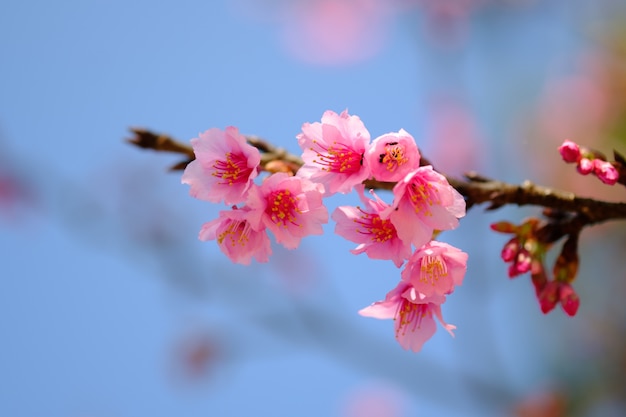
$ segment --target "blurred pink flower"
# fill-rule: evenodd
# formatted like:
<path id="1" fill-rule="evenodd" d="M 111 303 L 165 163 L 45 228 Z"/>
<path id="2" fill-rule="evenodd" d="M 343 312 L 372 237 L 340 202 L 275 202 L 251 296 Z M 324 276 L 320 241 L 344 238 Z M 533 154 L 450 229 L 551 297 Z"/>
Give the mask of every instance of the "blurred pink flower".
<path id="1" fill-rule="evenodd" d="M 548 138 L 546 145 L 552 146 L 566 138 L 579 143 L 600 140 L 604 128 L 612 117 L 613 111 L 611 97 L 612 91 L 608 88 L 604 66 L 606 58 L 600 54 L 587 53 L 580 56 L 576 73 L 568 75 L 561 75 L 547 81 L 537 112 L 540 127 L 544 136 Z M 543 143 L 547 141 L 542 138 Z"/>
<path id="2" fill-rule="evenodd" d="M 284 46 L 293 57 L 307 63 L 318 65 L 347 65 L 363 61 L 372 57 L 380 51 L 386 40 L 388 30 L 395 17 L 416 4 L 415 0 L 269 0 L 239 0 L 239 11 L 249 15 L 268 18 L 279 26 L 279 32 Z"/>
<path id="3" fill-rule="evenodd" d="M 403 129 L 396 133 L 388 133 L 378 137 L 372 143 L 365 157 L 368 162 L 373 177 L 378 181 L 395 182 L 400 180 L 411 171 L 419 167 L 420 160 L 421 156 L 414 139 L 410 134 Z"/>
<path id="4" fill-rule="evenodd" d="M 357 63 L 371 58 L 381 51 L 387 40 L 391 28 L 396 18 L 401 16 L 405 18 L 409 12 L 417 11 L 425 15 L 428 28 L 438 41 L 453 42 L 463 38 L 474 10 L 490 3 L 497 3 L 498 8 L 503 3 L 529 3 L 536 0 L 358 0 L 232 0 L 238 13 L 259 20 L 264 20 L 276 25 L 285 49 L 298 60 L 315 65 L 347 65 Z"/>
<path id="5" fill-rule="evenodd" d="M 219 335 L 214 331 L 202 328 L 190 330 L 186 330 L 184 335 L 178 336 L 173 346 L 172 353 L 172 376 L 176 382 L 183 383 L 197 383 L 211 376 L 212 371 L 215 371 L 218 366 L 224 359 L 225 355 Z"/>
<path id="6" fill-rule="evenodd" d="M 444 242 L 436 241 L 431 241 L 415 251 L 409 260 L 402 272 L 402 279 L 406 282 L 410 283 L 417 291 L 427 297 L 438 295 L 446 295 L 453 292 L 455 286 L 461 285 L 467 269 L 467 263 L 468 255 L 460 250 Z"/>
<path id="7" fill-rule="evenodd" d="M 408 401 L 407 393 L 397 389 L 391 382 L 377 381 L 372 381 L 365 383 L 353 390 L 348 395 L 343 401 L 344 405 L 342 411 L 339 415 L 343 417 L 407 417 Z"/>
<path id="8" fill-rule="evenodd" d="M 437 172 L 429 165 L 417 169 L 413 171 L 400 181 L 393 187 L 394 200 L 393 204 L 381 214 L 381 218 L 389 218 L 396 228 L 399 237 L 406 243 L 412 243 L 417 249 L 431 240 L 434 230 L 448 230 L 456 228 L 459 223 L 458 219 L 465 215 L 465 202 L 463 196 L 450 185 L 445 177 Z"/>
<path id="9" fill-rule="evenodd" d="M 234 206 L 232 210 L 224 211 L 220 211 L 219 218 L 204 224 L 199 234 L 199 239 L 204 241 L 211 240 L 217 240 L 220 249 L 232 262 L 246 265 L 250 264 L 253 256 L 258 262 L 268 262 L 271 251 L 271 243 L 264 228 L 256 230 L 252 228 L 249 219 L 251 211 L 247 209 L 238 209 Z"/>
<path id="10" fill-rule="evenodd" d="M 332 215 L 332 219 L 336 222 L 335 233 L 351 241 L 360 244 L 354 249 L 350 251 L 354 254 L 366 253 L 368 257 L 375 259 L 392 260 L 397 267 L 401 266 L 405 260 L 411 256 L 411 245 L 406 243 L 399 239 L 395 228 L 389 219 L 381 219 L 380 212 L 390 206 L 383 201 L 371 190 L 369 191 L 375 200 L 366 198 L 364 194 L 364 185 L 355 187 L 362 201 L 366 208 L 343 206 L 337 208 Z"/>
<path id="11" fill-rule="evenodd" d="M 0 215 L 2 215 L 13 224 L 24 214 L 24 207 L 35 204 L 35 196 L 28 184 L 22 178 L 18 179 L 19 177 L 12 172 L 6 172 L 2 171 L 0 174 Z"/>
<path id="12" fill-rule="evenodd" d="M 294 249 L 298 247 L 302 238 L 312 234 L 319 235 L 323 233 L 322 224 L 328 222 L 328 212 L 322 201 L 323 186 L 312 182 L 304 178 L 296 177 L 283 173 L 276 173 L 266 178 L 261 185 L 252 187 L 248 195 L 247 205 L 251 210 L 249 221 L 255 230 L 261 230 L 266 227 L 275 235 L 277 243 L 280 243 L 288 249 Z"/>
<path id="13" fill-rule="evenodd" d="M 458 176 L 472 170 L 480 170 L 480 164 L 485 161 L 489 147 L 485 145 L 475 117 L 470 108 L 460 99 L 444 95 L 434 97 L 429 103 L 430 114 L 426 131 L 424 135 L 424 144 L 421 148 L 437 168 L 441 172 L 451 175 Z"/>
<path id="14" fill-rule="evenodd" d="M 354 185 L 359 184 L 370 176 L 370 172 L 368 164 L 364 157 L 370 145 L 370 135 L 359 117 L 350 115 L 344 110 L 340 115 L 330 110 L 324 113 L 320 122 L 310 123 L 304 123 L 302 127 L 302 133 L 297 136 L 298 142 L 303 151 L 302 158 L 305 164 L 297 171 L 297 176 L 309 179 L 312 181 L 324 184 L 327 196 L 337 192 L 349 193 Z"/>
<path id="15" fill-rule="evenodd" d="M 349 64 L 370 58 L 378 52 L 384 43 L 388 26 L 393 16 L 396 2 L 392 0 L 308 0 L 306 1 L 290 1 L 283 14 L 283 40 L 287 49 L 295 57 L 306 62 L 324 65 L 336 65 Z"/>
<path id="16" fill-rule="evenodd" d="M 402 347 L 416 352 L 420 351 L 424 343 L 434 335 L 436 328 L 434 317 L 436 317 L 443 327 L 454 337 L 453 331 L 456 327 L 443 321 L 440 305 L 445 301 L 445 296 L 439 296 L 427 297 L 417 292 L 415 288 L 405 281 L 401 281 L 398 286 L 388 293 L 384 301 L 376 302 L 358 312 L 363 316 L 384 319 L 394 319 L 396 338 Z"/>
<path id="17" fill-rule="evenodd" d="M 449 42 L 460 40 L 465 35 L 469 21 L 474 10 L 482 6 L 486 0 L 418 0 L 419 6 L 423 11 L 427 18 L 428 27 L 432 35 L 436 36 L 437 40 Z"/>
<path id="18" fill-rule="evenodd" d="M 564 393 L 559 389 L 548 387 L 544 387 L 539 390 L 525 397 L 518 403 L 514 406 L 512 417 L 562 417 L 571 416 L 570 407 L 568 405 L 569 402 L 576 399 L 566 397 Z"/>
<path id="19" fill-rule="evenodd" d="M 227 204 L 236 204 L 244 201 L 248 190 L 254 179 L 258 174 L 258 169 L 260 162 L 260 154 L 258 150 L 246 142 L 246 138 L 236 128 L 231 126 L 223 130 L 212 128 L 202 133 L 198 137 L 191 140 L 196 159 L 187 165 L 182 177 L 182 183 L 191 185 L 190 194 L 196 198 L 216 203 L 223 201 Z"/>

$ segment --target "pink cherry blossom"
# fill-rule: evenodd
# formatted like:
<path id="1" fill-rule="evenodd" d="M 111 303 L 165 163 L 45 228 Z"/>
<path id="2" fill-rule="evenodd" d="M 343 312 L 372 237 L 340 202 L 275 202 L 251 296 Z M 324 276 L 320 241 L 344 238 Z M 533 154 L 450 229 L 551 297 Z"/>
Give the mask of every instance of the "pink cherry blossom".
<path id="1" fill-rule="evenodd" d="M 351 241 L 360 244 L 354 249 L 350 251 L 354 254 L 366 253 L 369 258 L 376 259 L 392 260 L 399 268 L 411 254 L 411 245 L 405 243 L 399 239 L 395 228 L 389 219 L 380 218 L 380 212 L 390 206 L 383 201 L 370 189 L 370 192 L 374 199 L 365 198 L 363 184 L 355 187 L 366 209 L 358 207 L 344 206 L 339 207 L 332 213 L 332 219 L 336 222 L 335 233 Z"/>
<path id="2" fill-rule="evenodd" d="M 455 286 L 461 285 L 467 268 L 467 263 L 468 255 L 460 250 L 446 243 L 438 241 L 431 241 L 415 251 L 402 272 L 402 279 L 410 284 L 420 293 L 427 297 L 435 295 L 445 295 L 453 292 Z"/>
<path id="3" fill-rule="evenodd" d="M 413 170 L 419 167 L 419 163 L 421 157 L 414 139 L 410 134 L 403 129 L 396 133 L 388 133 L 378 137 L 372 143 L 366 155 L 372 174 L 376 180 L 390 182 L 395 182 L 400 180 Z"/>
<path id="4" fill-rule="evenodd" d="M 398 232 L 398 236 L 405 242 L 410 242 L 418 248 L 430 241 L 434 230 L 448 230 L 456 228 L 459 223 L 458 218 L 465 216 L 465 202 L 463 196 L 450 185 L 444 176 L 434 171 L 431 166 L 424 166 L 412 171 L 396 184 L 393 190 L 394 198 L 393 204 L 380 215 L 384 218 L 389 217 Z"/>
<path id="5" fill-rule="evenodd" d="M 276 173 L 266 178 L 260 186 L 251 187 L 246 205 L 252 210 L 249 221 L 257 231 L 266 227 L 276 236 L 276 241 L 289 249 L 298 248 L 301 238 L 312 234 L 319 235 L 323 233 L 322 224 L 328 222 L 328 212 L 322 201 L 322 197 L 324 189 L 322 185 L 314 183 L 304 178 L 290 176 L 284 173 Z"/>
<path id="6" fill-rule="evenodd" d="M 260 153 L 256 148 L 248 144 L 245 137 L 235 127 L 229 126 L 224 131 L 214 128 L 208 130 L 191 140 L 196 159 L 187 165 L 182 177 L 182 183 L 191 185 L 190 194 L 196 198 L 216 203 L 223 201 L 227 204 L 235 204 L 245 201 L 247 191 L 258 173 L 260 161 Z"/>
<path id="7" fill-rule="evenodd" d="M 324 113 L 320 122 L 302 124 L 302 132 L 297 137 L 300 146 L 303 150 L 302 158 L 305 164 L 297 171 L 297 176 L 305 178 L 324 184 L 328 195 L 336 193 L 347 193 L 351 191 L 353 186 L 362 182 L 370 176 L 369 166 L 364 156 L 370 145 L 370 135 L 358 116 L 351 116 L 345 111 L 339 115 L 329 110 Z"/>
<path id="8" fill-rule="evenodd" d="M 436 329 L 435 316 L 443 327 L 454 337 L 453 331 L 456 327 L 443 321 L 440 305 L 445 301 L 445 296 L 426 297 L 418 292 L 411 284 L 401 280 L 398 286 L 389 292 L 384 300 L 375 303 L 359 311 L 359 315 L 381 319 L 393 319 L 395 323 L 395 330 L 396 338 L 402 347 L 416 352 L 420 351 L 424 343 L 434 335 Z"/>
<path id="9" fill-rule="evenodd" d="M 268 262 L 271 252 L 271 245 L 265 229 L 256 230 L 252 228 L 249 219 L 251 212 L 247 209 L 238 209 L 234 206 L 232 210 L 224 211 L 220 211 L 219 218 L 204 224 L 199 234 L 199 239 L 204 241 L 216 239 L 221 250 L 233 262 L 246 265 L 250 264 L 253 256 L 258 262 Z"/>

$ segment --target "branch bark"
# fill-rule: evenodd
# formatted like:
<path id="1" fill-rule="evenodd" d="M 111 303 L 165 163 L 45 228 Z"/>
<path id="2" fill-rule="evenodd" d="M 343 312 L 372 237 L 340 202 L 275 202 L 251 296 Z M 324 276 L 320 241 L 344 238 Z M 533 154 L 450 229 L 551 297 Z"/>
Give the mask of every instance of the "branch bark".
<path id="1" fill-rule="evenodd" d="M 626 203 L 605 201 L 577 196 L 573 193 L 539 185 L 526 181 L 519 185 L 504 182 L 484 177 L 475 172 L 468 172 L 462 178 L 446 177 L 451 185 L 465 197 L 468 209 L 478 204 L 489 203 L 487 210 L 494 210 L 507 205 L 516 205 L 520 206 L 531 205 L 543 207 L 554 211 L 576 214 L 560 224 L 569 228 L 581 229 L 582 227 L 611 220 L 626 219 Z M 128 142 L 141 148 L 182 154 L 186 159 L 172 166 L 170 170 L 183 170 L 195 157 L 192 147 L 163 134 L 158 134 L 142 128 L 130 128 L 134 135 Z M 262 153 L 261 165 L 264 169 L 271 161 L 281 161 L 293 167 L 294 173 L 303 163 L 301 158 L 273 145 L 265 140 L 255 136 L 247 136 L 248 142 Z M 370 180 L 366 180 L 365 184 L 367 188 L 392 190 L 395 184 Z M 426 158 L 422 158 L 421 165 L 431 164 Z"/>

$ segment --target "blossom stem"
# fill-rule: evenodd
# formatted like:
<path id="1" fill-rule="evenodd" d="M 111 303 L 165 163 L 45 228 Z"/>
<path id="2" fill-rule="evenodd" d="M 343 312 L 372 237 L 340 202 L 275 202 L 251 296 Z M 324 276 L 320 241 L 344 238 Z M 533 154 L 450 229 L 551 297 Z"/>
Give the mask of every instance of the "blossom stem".
<path id="1" fill-rule="evenodd" d="M 626 203 L 612 202 L 577 196 L 573 193 L 539 185 L 526 181 L 519 185 L 495 180 L 482 176 L 475 172 L 470 172 L 465 174 L 463 179 L 446 176 L 449 183 L 461 194 L 465 197 L 467 208 L 484 203 L 489 203 L 487 210 L 494 210 L 507 205 L 535 205 L 563 212 L 576 213 L 570 220 L 561 223 L 562 232 L 569 233 L 569 228 L 580 230 L 582 227 L 611 220 L 626 219 Z M 171 170 L 182 170 L 195 158 L 192 147 L 165 135 L 154 133 L 146 129 L 130 128 L 134 136 L 127 142 L 142 148 L 181 154 L 188 158 L 171 167 Z M 261 165 L 263 169 L 269 161 L 282 161 L 292 167 L 294 172 L 304 163 L 301 158 L 256 136 L 247 136 L 248 142 L 262 153 Z M 365 184 L 367 188 L 392 190 L 396 183 L 367 180 Z M 431 165 L 423 156 L 419 165 Z"/>

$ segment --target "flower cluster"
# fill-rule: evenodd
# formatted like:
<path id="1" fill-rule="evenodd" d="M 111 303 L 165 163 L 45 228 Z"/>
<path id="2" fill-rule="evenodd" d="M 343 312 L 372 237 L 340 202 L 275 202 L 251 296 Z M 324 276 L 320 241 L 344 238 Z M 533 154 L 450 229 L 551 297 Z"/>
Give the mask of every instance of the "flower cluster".
<path id="1" fill-rule="evenodd" d="M 199 199 L 217 203 L 222 202 L 233 207 L 229 210 L 220 211 L 218 218 L 203 225 L 199 235 L 200 240 L 216 240 L 222 252 L 234 262 L 248 265 L 253 257 L 259 262 L 267 262 L 272 251 L 267 231 L 271 232 L 277 242 L 290 249 L 296 248 L 304 236 L 312 234 L 322 234 L 322 225 L 328 221 L 328 212 L 322 201 L 324 187 L 301 177 L 294 177 L 282 172 L 267 176 L 259 186 L 253 180 L 259 175 L 261 158 L 259 150 L 247 143 L 246 138 L 234 127 L 229 127 L 224 130 L 210 129 L 191 140 L 196 159 L 187 165 L 181 181 L 190 186 L 190 194 Z"/>
<path id="2" fill-rule="evenodd" d="M 359 245 L 351 251 L 354 255 L 364 253 L 372 259 L 391 260 L 398 268 L 405 264 L 399 284 L 387 294 L 385 300 L 377 302 L 359 312 L 363 316 L 395 320 L 396 337 L 403 348 L 419 351 L 425 341 L 432 336 L 436 329 L 435 316 L 450 333 L 455 327 L 442 321 L 441 305 L 456 286 L 461 284 L 466 270 L 467 254 L 447 244 L 432 240 L 435 232 L 456 228 L 465 213 L 465 200 L 448 182 L 444 176 L 438 173 L 430 166 L 420 166 L 421 156 L 414 138 L 403 129 L 382 135 L 370 142 L 370 134 L 358 117 L 326 111 L 320 122 L 304 124 L 298 141 L 303 150 L 303 165 L 296 175 L 325 184 L 328 195 L 338 192 L 345 193 L 355 189 L 362 202 L 362 206 L 339 206 L 330 217 L 336 222 L 335 233 Z M 371 198 L 366 198 L 362 182 L 367 179 L 394 183 L 392 204 L 387 203 L 370 190 Z"/>
<path id="3" fill-rule="evenodd" d="M 537 233 L 540 223 L 538 219 L 534 218 L 530 218 L 517 226 L 509 222 L 503 221 L 496 223 L 490 225 L 491 229 L 495 231 L 514 235 L 510 240 L 506 242 L 501 252 L 501 258 L 506 262 L 510 262 L 508 273 L 509 277 L 512 278 L 530 271 L 534 262 L 541 262 L 549 246 L 544 243 L 537 237 Z"/>
<path id="4" fill-rule="evenodd" d="M 568 210 L 546 209 L 543 213 L 548 219 L 544 222 L 532 217 L 518 226 L 505 221 L 492 224 L 491 228 L 495 231 L 514 235 L 502 248 L 501 257 L 506 262 L 510 262 L 509 273 L 510 278 L 529 272 L 541 310 L 545 314 L 551 311 L 560 303 L 566 314 L 573 317 L 577 312 L 581 302 L 571 284 L 576 277 L 579 263 L 578 252 L 578 241 L 580 232 L 586 223 L 580 215 Z M 624 169 L 626 162 L 621 154 L 614 150 L 615 161 L 609 163 L 602 153 L 581 146 L 569 140 L 565 140 L 558 149 L 561 156 L 566 163 L 576 163 L 579 174 L 586 175 L 592 173 L 605 184 L 613 185 L 619 182 L 624 184 Z M 552 277 L 548 277 L 544 265 L 545 256 L 556 241 L 565 238 L 561 251 L 555 262 L 552 273 Z"/>
<path id="5" fill-rule="evenodd" d="M 360 311 L 363 316 L 395 320 L 396 337 L 403 348 L 418 351 L 436 330 L 435 317 L 450 334 L 455 327 L 443 322 L 440 306 L 464 279 L 468 254 L 432 238 L 441 231 L 454 229 L 465 214 L 465 200 L 431 165 L 420 166 L 421 156 L 414 138 L 403 129 L 382 135 L 373 140 L 359 117 L 327 110 L 319 122 L 304 124 L 296 139 L 302 150 L 302 165 L 293 176 L 280 171 L 264 177 L 258 186 L 254 181 L 263 170 L 269 171 L 268 165 L 262 166 L 259 152 L 233 126 L 224 130 L 210 129 L 191 141 L 196 158 L 184 171 L 182 182 L 191 185 L 190 194 L 196 198 L 233 205 L 230 210 L 220 211 L 219 218 L 202 225 L 200 240 L 217 240 L 219 248 L 235 263 L 249 264 L 253 257 L 259 262 L 268 262 L 271 251 L 268 230 L 274 237 L 275 241 L 289 249 L 297 248 L 302 238 L 309 234 L 322 234 L 322 225 L 328 221 L 328 212 L 322 200 L 334 194 L 357 191 L 363 206 L 340 206 L 331 215 L 336 224 L 335 233 L 359 245 L 351 253 L 364 254 L 373 259 L 391 260 L 399 269 L 404 265 L 399 283 L 384 299 Z M 393 202 L 387 203 L 370 190 L 371 199 L 365 196 L 365 180 L 393 183 Z"/>
<path id="6" fill-rule="evenodd" d="M 582 175 L 587 175 L 592 173 L 605 184 L 614 185 L 619 179 L 619 172 L 611 162 L 606 161 L 605 157 L 597 152 L 581 147 L 577 144 L 566 139 L 558 149 L 564 161 L 568 163 L 576 163 L 577 171 Z"/>
<path id="7" fill-rule="evenodd" d="M 538 302 L 543 313 L 548 314 L 559 302 L 567 315 L 574 316 L 578 309 L 580 302 L 578 296 L 571 285 L 576 276 L 578 267 L 577 242 L 578 234 L 571 234 L 565 242 L 553 268 L 553 279 L 549 279 L 545 270 L 544 261 L 546 253 L 552 246 L 551 237 L 544 232 L 550 227 L 535 218 L 531 218 L 518 225 L 503 221 L 491 225 L 491 229 L 500 233 L 513 234 L 512 238 L 504 244 L 500 257 L 506 262 L 510 262 L 509 271 L 509 277 L 512 278 L 530 272 L 532 282 Z"/>

